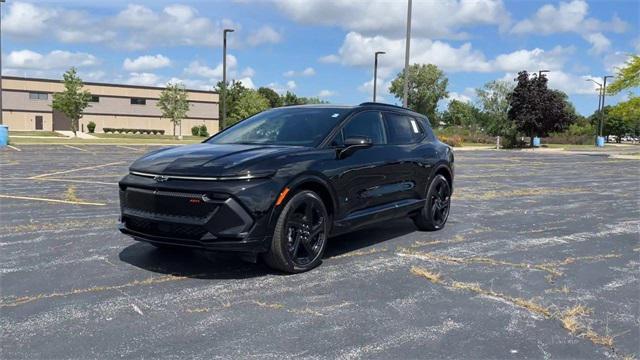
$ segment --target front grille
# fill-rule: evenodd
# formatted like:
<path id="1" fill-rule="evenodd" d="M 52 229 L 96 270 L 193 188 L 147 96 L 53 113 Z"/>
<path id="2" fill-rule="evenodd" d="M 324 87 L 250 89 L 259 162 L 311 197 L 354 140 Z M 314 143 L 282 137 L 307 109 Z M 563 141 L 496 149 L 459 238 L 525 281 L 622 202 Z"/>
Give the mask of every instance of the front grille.
<path id="1" fill-rule="evenodd" d="M 176 217 L 182 217 L 195 218 L 203 220 L 209 217 L 218 206 L 216 203 L 203 201 L 204 194 L 162 191 L 136 188 L 130 187 L 120 191 L 120 198 L 123 210 L 129 210 L 137 214 L 145 214 Z"/>
<path id="2" fill-rule="evenodd" d="M 163 222 L 133 217 L 126 217 L 124 220 L 126 225 L 130 230 L 144 234 L 153 236 L 198 240 L 202 238 L 207 232 L 202 226 Z"/>

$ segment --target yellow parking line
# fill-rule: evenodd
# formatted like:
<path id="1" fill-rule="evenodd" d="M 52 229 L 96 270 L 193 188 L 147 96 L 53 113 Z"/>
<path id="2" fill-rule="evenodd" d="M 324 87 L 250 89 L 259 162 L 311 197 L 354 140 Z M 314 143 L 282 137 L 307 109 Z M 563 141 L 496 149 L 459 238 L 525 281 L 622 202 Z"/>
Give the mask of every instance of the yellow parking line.
<path id="1" fill-rule="evenodd" d="M 95 169 L 108 166 L 111 166 L 125 163 L 122 161 L 118 161 L 120 162 L 115 162 L 111 163 L 88 167 L 79 168 L 75 169 L 57 172 L 45 174 L 38 175 L 30 177 L 30 179 L 34 179 L 39 178 L 55 175 L 64 174 L 78 171 Z"/>
<path id="2" fill-rule="evenodd" d="M 28 197 L 18 196 L 6 195 L 0 194 L 0 198 L 16 199 L 21 200 L 43 201 L 47 202 L 60 203 L 79 205 L 105 206 L 107 204 L 103 203 L 86 202 L 80 201 L 71 201 L 55 199 L 40 198 L 34 197 Z"/>
<path id="3" fill-rule="evenodd" d="M 73 146 L 67 144 L 63 144 L 63 146 L 77 150 L 85 152 L 91 152 L 89 151 L 88 150 Z"/>

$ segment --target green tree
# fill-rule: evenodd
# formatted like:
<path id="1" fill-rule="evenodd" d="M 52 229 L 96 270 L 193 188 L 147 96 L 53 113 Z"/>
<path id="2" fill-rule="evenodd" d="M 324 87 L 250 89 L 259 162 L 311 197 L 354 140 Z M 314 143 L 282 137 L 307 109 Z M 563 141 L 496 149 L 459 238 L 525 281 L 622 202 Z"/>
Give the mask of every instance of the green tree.
<path id="1" fill-rule="evenodd" d="M 168 118 L 173 125 L 173 136 L 176 136 L 176 126 L 181 125 L 181 121 L 185 118 L 190 107 L 188 100 L 188 95 L 183 84 L 178 83 L 174 84 L 170 83 L 162 91 L 159 99 L 156 105 L 162 112 L 162 118 Z"/>
<path id="2" fill-rule="evenodd" d="M 313 104 L 328 104 L 329 102 L 325 100 L 323 100 L 318 97 L 298 97 L 298 104 L 300 105 Z"/>
<path id="3" fill-rule="evenodd" d="M 282 97 L 282 101 L 284 106 L 299 105 L 301 104 L 299 98 L 293 92 L 287 91 Z"/>
<path id="4" fill-rule="evenodd" d="M 282 98 L 277 92 L 270 88 L 264 87 L 260 87 L 257 91 L 258 93 L 268 100 L 271 108 L 274 108 L 283 106 L 283 100 Z"/>
<path id="5" fill-rule="evenodd" d="M 246 89 L 240 96 L 233 108 L 229 113 L 227 119 L 229 126 L 239 121 L 247 118 L 270 108 L 269 101 L 255 90 L 251 89 Z"/>
<path id="6" fill-rule="evenodd" d="M 496 80 L 484 84 L 483 87 L 476 89 L 476 94 L 482 110 L 482 125 L 485 132 L 491 135 L 504 137 L 511 144 L 515 144 L 517 136 L 517 129 L 514 123 L 509 119 L 508 114 L 510 105 L 509 98 L 515 86 L 511 83 L 503 80 Z"/>
<path id="7" fill-rule="evenodd" d="M 454 99 L 449 102 L 447 109 L 442 116 L 442 120 L 446 126 L 457 126 L 477 130 L 479 126 L 478 122 L 480 119 L 479 114 L 479 110 L 474 106 L 472 104 Z"/>
<path id="8" fill-rule="evenodd" d="M 75 137 L 77 134 L 79 120 L 82 116 L 84 111 L 89 104 L 92 95 L 87 91 L 83 89 L 83 82 L 77 75 L 76 69 L 73 67 L 63 74 L 63 80 L 65 89 L 63 92 L 53 94 L 52 108 L 61 112 L 71 120 L 71 127 Z"/>
<path id="9" fill-rule="evenodd" d="M 640 55 L 635 54 L 631 56 L 626 62 L 624 66 L 618 69 L 615 79 L 607 88 L 607 92 L 610 94 L 616 94 L 623 90 L 640 86 Z"/>
<path id="10" fill-rule="evenodd" d="M 631 96 L 628 101 L 621 102 L 612 107 L 610 110 L 611 115 L 617 116 L 624 121 L 628 133 L 636 136 L 640 136 L 640 96 Z"/>
<path id="11" fill-rule="evenodd" d="M 557 131 L 562 131 L 569 126 L 575 118 L 571 113 L 567 104 L 567 99 L 566 94 L 558 91 L 551 90 L 547 88 L 547 78 L 544 76 L 536 76 L 530 77 L 527 71 L 523 71 L 518 74 L 516 86 L 509 97 L 510 103 L 508 114 L 509 119 L 514 122 L 518 130 L 531 137 L 531 144 L 533 144 L 533 136 L 547 136 L 550 132 Z"/>
<path id="12" fill-rule="evenodd" d="M 413 110 L 427 116 L 435 128 L 438 124 L 437 108 L 438 102 L 448 96 L 447 86 L 448 80 L 444 73 L 435 65 L 431 64 L 412 64 L 408 70 L 408 107 Z M 397 99 L 402 99 L 404 84 L 404 72 L 399 72 L 397 76 L 392 82 L 389 90 Z"/>

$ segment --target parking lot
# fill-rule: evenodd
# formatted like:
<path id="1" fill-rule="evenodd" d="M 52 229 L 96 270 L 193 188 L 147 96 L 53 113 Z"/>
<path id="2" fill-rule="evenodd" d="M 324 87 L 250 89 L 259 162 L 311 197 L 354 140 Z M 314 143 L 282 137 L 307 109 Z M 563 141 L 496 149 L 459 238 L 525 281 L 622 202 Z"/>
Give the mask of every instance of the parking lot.
<path id="1" fill-rule="evenodd" d="M 268 270 L 265 265 L 245 263 L 233 255 L 190 251 L 163 252 L 120 234 L 116 228 L 118 213 L 117 180 L 127 172 L 128 163 L 153 147 L 133 146 L 99 146 L 25 145 L 18 150 L 0 150 L 0 304 L 1 358 L 282 358 L 622 358 L 640 355 L 640 161 L 579 154 L 511 151 L 461 151 L 456 154 L 456 182 L 449 224 L 440 232 L 417 232 L 410 220 L 399 220 L 331 239 L 322 266 L 300 275 L 285 275 Z"/>

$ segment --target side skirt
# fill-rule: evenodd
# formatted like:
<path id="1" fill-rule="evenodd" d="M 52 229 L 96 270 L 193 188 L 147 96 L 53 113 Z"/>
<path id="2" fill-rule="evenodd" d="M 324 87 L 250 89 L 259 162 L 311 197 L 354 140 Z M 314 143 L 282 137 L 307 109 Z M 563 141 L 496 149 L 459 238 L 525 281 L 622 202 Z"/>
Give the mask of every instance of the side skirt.
<path id="1" fill-rule="evenodd" d="M 335 221 L 332 231 L 332 236 L 350 232 L 369 225 L 386 220 L 403 217 L 407 216 L 410 213 L 420 209 L 424 206 L 425 199 L 407 199 L 390 203 L 361 210 L 354 212 L 347 217 L 343 219 Z"/>

